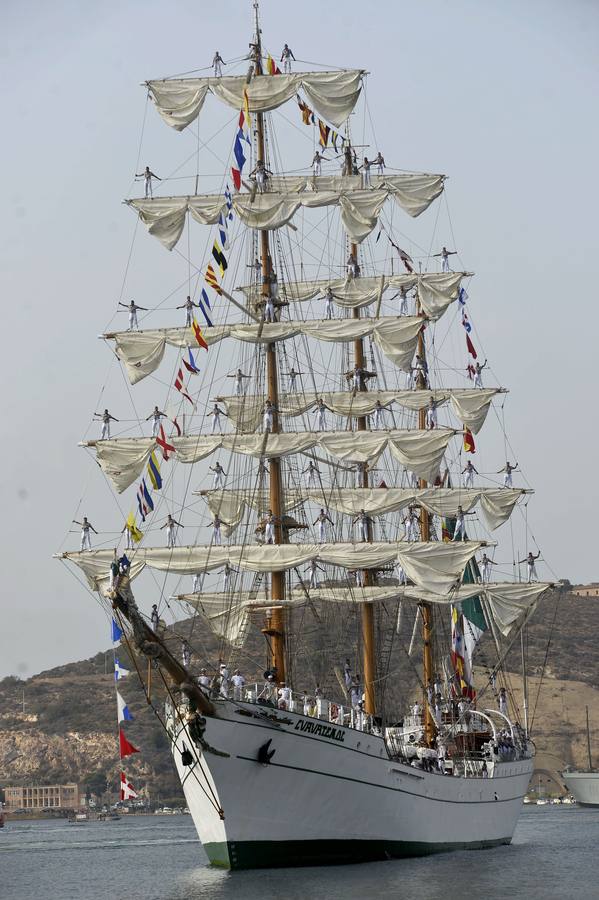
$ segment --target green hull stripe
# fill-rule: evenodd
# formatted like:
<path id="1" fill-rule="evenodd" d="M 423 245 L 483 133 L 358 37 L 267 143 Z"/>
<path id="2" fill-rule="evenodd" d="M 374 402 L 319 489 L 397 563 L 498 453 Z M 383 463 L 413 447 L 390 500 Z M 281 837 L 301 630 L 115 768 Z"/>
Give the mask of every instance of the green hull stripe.
<path id="1" fill-rule="evenodd" d="M 216 842 L 203 845 L 212 865 L 234 869 L 268 868 L 342 864 L 384 860 L 431 855 L 436 853 L 465 850 L 486 849 L 511 843 L 511 838 L 507 837 L 502 839 L 470 842 L 431 843 L 400 841 L 354 840 L 274 841 Z"/>

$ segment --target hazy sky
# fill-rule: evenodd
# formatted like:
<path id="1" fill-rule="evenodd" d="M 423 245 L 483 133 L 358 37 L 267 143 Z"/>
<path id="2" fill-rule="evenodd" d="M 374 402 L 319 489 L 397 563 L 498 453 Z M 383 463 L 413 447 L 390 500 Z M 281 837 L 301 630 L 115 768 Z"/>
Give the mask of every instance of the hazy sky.
<path id="1" fill-rule="evenodd" d="M 264 0 L 262 7 L 265 45 L 277 52 L 287 40 L 300 60 L 369 69 L 368 100 L 380 148 L 395 167 L 448 173 L 447 200 L 462 259 L 476 274 L 476 325 L 494 369 L 510 389 L 509 433 L 537 493 L 530 512 L 537 541 L 557 575 L 576 581 L 599 580 L 593 526 L 596 501 L 597 300 L 593 273 L 597 257 L 598 61 L 599 7 L 595 2 L 547 0 L 422 0 L 418 3 L 389 2 L 289 3 Z M 80 498 L 100 473 L 78 445 L 99 405 L 114 405 L 115 392 L 104 402 L 99 392 L 112 361 L 105 345 L 96 339 L 114 315 L 136 222 L 120 201 L 130 193 L 146 103 L 140 80 L 207 66 L 217 46 L 226 60 L 244 54 L 250 35 L 250 0 L 143 2 L 4 2 L 1 56 L 4 134 L 0 149 L 4 199 L 0 246 L 4 314 L 2 495 L 3 603 L 0 674 L 25 674 L 88 655 L 107 644 L 104 613 L 51 554 L 61 547 Z M 140 253 L 132 259 L 128 288 L 143 306 L 157 277 L 163 294 L 181 280 L 181 261 L 140 232 Z M 175 136 L 149 108 L 141 162 L 163 172 L 182 155 Z M 110 506 L 85 510 L 93 521 L 108 518 Z M 66 544 L 75 549 L 79 536 L 73 532 Z"/>

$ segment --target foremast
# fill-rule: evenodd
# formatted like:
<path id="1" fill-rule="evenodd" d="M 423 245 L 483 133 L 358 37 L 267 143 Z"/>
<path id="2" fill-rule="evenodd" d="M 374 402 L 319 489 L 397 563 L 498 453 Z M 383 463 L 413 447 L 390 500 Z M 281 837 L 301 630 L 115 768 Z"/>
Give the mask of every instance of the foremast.
<path id="1" fill-rule="evenodd" d="M 269 640 L 272 666 L 276 669 L 276 678 L 278 682 L 285 681 L 286 673 L 285 644 L 285 631 L 282 605 L 285 598 L 285 572 L 271 572 L 271 597 L 272 603 L 263 632 Z M 284 544 L 283 515 L 284 509 L 280 458 L 272 458 L 269 462 L 269 507 L 274 518 L 275 544 Z M 278 364 L 276 342 L 266 344 L 266 392 L 273 409 L 272 433 L 280 433 L 279 413 Z M 272 289 L 272 280 L 273 270 L 269 242 L 269 231 L 264 229 L 260 231 L 260 244 L 262 283 L 262 295 L 265 305 Z M 259 4 L 254 1 L 255 21 L 255 36 L 252 50 L 254 58 L 248 76 L 248 81 L 252 74 L 263 75 L 261 43 L 261 31 L 259 23 Z M 256 162 L 261 161 L 267 166 L 264 121 L 264 113 L 256 112 L 256 137 L 257 147 Z"/>

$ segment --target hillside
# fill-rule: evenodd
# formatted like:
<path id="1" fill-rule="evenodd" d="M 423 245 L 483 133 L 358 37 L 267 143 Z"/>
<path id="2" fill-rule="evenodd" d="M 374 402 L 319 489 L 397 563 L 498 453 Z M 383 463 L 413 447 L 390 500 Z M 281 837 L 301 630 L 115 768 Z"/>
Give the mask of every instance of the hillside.
<path id="1" fill-rule="evenodd" d="M 112 651 L 82 661 L 68 664 L 36 675 L 25 681 L 9 677 L 0 682 L 0 785 L 29 781 L 46 782 L 83 781 L 103 774 L 115 786 L 121 766 L 118 754 Z M 528 628 L 527 638 L 530 680 L 530 711 L 534 715 L 533 734 L 544 768 L 557 769 L 566 764 L 585 764 L 584 707 L 590 707 L 595 746 L 599 746 L 599 643 L 593 637 L 597 600 L 555 591 L 542 602 Z M 135 719 L 125 727 L 129 740 L 143 752 L 127 759 L 127 771 L 138 784 L 146 784 L 152 800 L 181 796 L 165 734 L 152 707 L 148 705 L 134 670 L 120 688 Z M 306 669 L 295 673 L 295 683 L 299 688 L 317 681 L 332 693 L 335 689 L 335 674 L 325 668 L 325 659 L 335 658 L 341 645 L 352 646 L 359 628 L 357 617 L 341 632 L 333 620 L 324 627 L 306 627 L 302 635 Z M 192 634 L 189 623 L 177 625 L 177 636 L 170 633 L 173 649 L 178 647 L 181 635 L 189 633 L 196 655 L 195 665 L 216 663 L 222 650 L 217 640 L 195 626 Z M 409 662 L 398 641 L 387 658 L 388 671 L 396 672 L 392 694 L 407 696 L 417 687 L 413 662 Z M 239 661 L 248 680 L 259 679 L 265 660 L 263 640 L 258 628 L 254 626 Z M 162 707 L 165 693 L 154 677 L 151 699 L 158 712 Z M 520 672 L 520 645 L 508 656 L 509 671 Z M 124 647 L 118 651 L 121 664 L 133 670 L 133 665 Z M 538 684 L 549 640 L 544 680 L 537 705 Z M 511 677 L 516 699 L 521 699 L 518 674 Z M 408 643 L 412 622 L 403 623 L 403 642 Z M 303 624 L 300 618 L 291 624 L 298 632 Z"/>

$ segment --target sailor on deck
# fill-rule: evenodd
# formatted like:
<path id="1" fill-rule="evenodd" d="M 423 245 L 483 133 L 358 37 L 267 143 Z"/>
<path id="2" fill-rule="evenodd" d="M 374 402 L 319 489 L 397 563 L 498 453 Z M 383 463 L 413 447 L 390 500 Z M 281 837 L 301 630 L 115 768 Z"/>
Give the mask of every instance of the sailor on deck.
<path id="1" fill-rule="evenodd" d="M 270 399 L 265 401 L 263 416 L 263 429 L 265 433 L 272 432 L 273 426 L 273 419 L 276 408 Z"/>
<path id="2" fill-rule="evenodd" d="M 283 62 L 284 73 L 288 74 L 291 73 L 291 60 L 295 60 L 295 56 L 290 48 L 286 42 L 285 44 L 282 53 L 280 62 Z"/>
<path id="3" fill-rule="evenodd" d="M 86 516 L 84 516 L 82 521 L 73 520 L 74 524 L 80 525 L 82 530 L 81 532 L 80 549 L 82 551 L 87 550 L 92 551 L 91 542 L 90 531 L 93 531 L 97 535 L 98 533 L 93 526 L 88 520 Z"/>
<path id="4" fill-rule="evenodd" d="M 189 668 L 191 661 L 191 648 L 187 640 L 183 639 L 181 647 L 181 651 L 182 661 L 184 668 Z"/>
<path id="5" fill-rule="evenodd" d="M 540 557 L 541 553 L 540 550 L 535 556 L 530 551 L 526 558 L 519 561 L 519 564 L 526 562 L 527 566 L 527 581 L 529 584 L 534 581 L 538 582 L 538 577 L 535 564 L 535 561 Z"/>
<path id="6" fill-rule="evenodd" d="M 513 488 L 512 476 L 512 472 L 518 469 L 518 463 L 511 465 L 509 461 L 506 461 L 506 465 L 500 470 L 498 470 L 497 474 L 504 473 L 503 486 L 506 488 Z"/>
<path id="7" fill-rule="evenodd" d="M 224 662 L 221 662 L 219 667 L 220 687 L 220 693 L 222 697 L 227 698 L 229 693 L 229 670 L 227 666 Z"/>
<path id="8" fill-rule="evenodd" d="M 360 539 L 364 542 L 369 542 L 369 527 L 372 521 L 370 516 L 366 513 L 364 508 L 362 508 L 357 516 L 352 520 L 352 525 L 357 523 L 359 526 Z"/>
<path id="9" fill-rule="evenodd" d="M 215 53 L 212 63 L 212 67 L 214 68 L 214 77 L 222 77 L 222 65 L 226 65 L 220 54 L 218 50 Z"/>
<path id="10" fill-rule="evenodd" d="M 211 680 L 207 673 L 206 668 L 202 668 L 198 677 L 198 683 L 201 687 L 207 691 L 209 691 Z"/>
<path id="11" fill-rule="evenodd" d="M 449 259 L 449 255 L 456 255 L 458 251 L 448 251 L 444 245 L 440 253 L 433 254 L 434 257 L 441 257 L 442 261 L 442 272 L 450 272 Z"/>
<path id="12" fill-rule="evenodd" d="M 317 150 L 316 150 L 311 164 L 313 169 L 314 176 L 321 176 L 322 165 L 321 167 L 322 161 L 327 161 L 327 158 Z"/>
<path id="13" fill-rule="evenodd" d="M 321 508 L 318 516 L 312 525 L 318 525 L 318 539 L 320 543 L 326 542 L 326 523 L 328 522 L 332 525 L 334 525 L 333 521 L 323 508 Z"/>
<path id="14" fill-rule="evenodd" d="M 381 177 L 384 173 L 385 161 L 380 151 L 378 151 L 376 156 L 372 163 L 378 167 L 378 173 Z"/>
<path id="15" fill-rule="evenodd" d="M 334 317 L 334 296 L 332 290 L 330 286 L 328 286 L 325 293 L 325 317 L 328 321 Z"/>
<path id="16" fill-rule="evenodd" d="M 327 426 L 326 425 L 326 415 L 327 409 L 322 398 L 319 398 L 317 402 L 316 411 L 315 409 L 317 420 L 317 431 L 325 431 Z"/>
<path id="17" fill-rule="evenodd" d="M 310 461 L 307 468 L 301 473 L 307 475 L 306 482 L 308 487 L 316 487 L 318 478 L 316 477 L 320 475 L 320 471 L 316 464 L 311 460 Z"/>
<path id="18" fill-rule="evenodd" d="M 123 303 L 119 301 L 119 305 L 124 307 L 129 310 L 129 326 L 128 330 L 131 331 L 135 329 L 139 330 L 138 320 L 137 315 L 137 311 L 140 310 L 147 311 L 148 308 L 145 308 L 137 305 L 134 300 L 131 300 L 129 304 Z"/>
<path id="19" fill-rule="evenodd" d="M 508 712 L 508 704 L 506 690 L 504 686 L 499 689 L 498 702 L 499 708 L 499 712 L 507 716 Z"/>
<path id="20" fill-rule="evenodd" d="M 224 488 L 224 479 L 227 474 L 221 464 L 217 461 L 214 467 L 210 466 L 209 469 L 214 472 L 213 485 L 214 488 Z"/>
<path id="21" fill-rule="evenodd" d="M 145 197 L 147 200 L 148 196 L 153 199 L 152 178 L 156 178 L 158 180 L 163 180 L 152 172 L 148 166 L 146 166 L 144 172 L 139 174 L 135 173 L 135 178 L 144 178 Z"/>
<path id="22" fill-rule="evenodd" d="M 167 518 L 165 522 L 161 527 L 160 530 L 167 529 L 167 547 L 172 548 L 176 547 L 176 527 L 185 527 L 180 523 L 173 519 L 171 515 L 167 513 Z"/>
<path id="23" fill-rule="evenodd" d="M 233 687 L 233 699 L 238 701 L 242 700 L 243 696 L 243 688 L 246 682 L 244 676 L 241 674 L 239 668 L 235 669 L 235 670 L 231 680 Z"/>
<path id="24" fill-rule="evenodd" d="M 211 434 L 220 433 L 222 432 L 220 421 L 220 416 L 223 415 L 226 417 L 228 415 L 218 405 L 218 403 L 215 403 L 213 409 L 208 415 L 213 417 L 211 429 Z"/>
<path id="25" fill-rule="evenodd" d="M 454 532 L 452 539 L 454 541 L 459 540 L 466 541 L 465 518 L 466 515 L 474 515 L 474 512 L 465 513 L 461 505 L 459 505 L 457 509 Z"/>
<path id="26" fill-rule="evenodd" d="M 304 571 L 309 571 L 310 573 L 309 587 L 312 589 L 317 589 L 319 585 L 318 571 L 326 571 L 322 567 L 318 565 L 315 559 L 313 559 L 310 564 Z"/>
<path id="27" fill-rule="evenodd" d="M 468 460 L 464 469 L 463 469 L 461 474 L 464 474 L 463 484 L 465 488 L 473 488 L 473 482 L 474 474 L 479 474 L 472 462 Z"/>
<path id="28" fill-rule="evenodd" d="M 491 565 L 498 565 L 487 556 L 485 552 L 484 552 L 482 557 L 480 566 L 481 572 L 481 580 L 483 584 L 491 582 Z"/>
<path id="29" fill-rule="evenodd" d="M 438 404 L 433 397 L 430 397 L 427 409 L 426 410 L 426 427 L 431 430 L 436 428 L 438 424 L 437 412 L 437 408 Z"/>
<path id="30" fill-rule="evenodd" d="M 199 304 L 195 303 L 190 296 L 187 296 L 185 303 L 176 307 L 176 309 L 185 309 L 186 313 L 185 327 L 192 327 L 193 323 L 194 315 L 193 311 L 194 307 L 199 308 Z"/>
<path id="31" fill-rule="evenodd" d="M 157 406 L 155 406 L 153 412 L 145 419 L 148 421 L 152 420 L 152 437 L 157 437 L 159 433 L 160 429 L 160 419 L 163 417 L 167 418 L 167 414 L 159 410 Z"/>
<path id="32" fill-rule="evenodd" d="M 269 509 L 266 515 L 264 520 L 265 526 L 265 542 L 268 544 L 274 544 L 275 540 L 275 524 L 276 518 L 273 513 L 271 508 Z"/>
<path id="33" fill-rule="evenodd" d="M 105 409 L 103 413 L 95 413 L 93 417 L 100 417 L 102 424 L 101 431 L 100 440 L 110 440 L 110 422 L 113 421 L 118 422 L 119 420 L 114 417 L 109 413 L 108 409 Z"/>
<path id="34" fill-rule="evenodd" d="M 419 516 L 414 506 L 409 506 L 407 516 L 403 519 L 403 523 L 405 526 L 405 540 L 409 541 L 409 542 L 418 540 L 418 530 Z"/>
<path id="35" fill-rule="evenodd" d="M 242 396 L 244 393 L 244 388 L 243 383 L 244 379 L 249 379 L 253 376 L 244 374 L 239 367 L 236 372 L 232 374 L 227 375 L 228 378 L 235 378 L 234 390 L 235 396 Z"/>
<path id="36" fill-rule="evenodd" d="M 160 622 L 160 617 L 158 611 L 157 604 L 153 604 L 150 617 L 152 630 L 155 632 L 158 630 Z"/>

